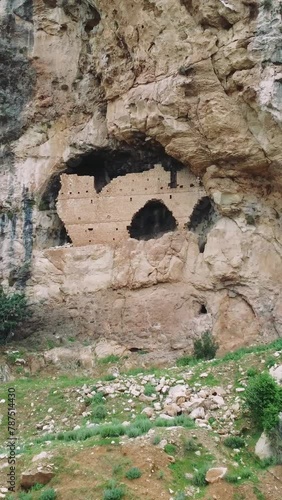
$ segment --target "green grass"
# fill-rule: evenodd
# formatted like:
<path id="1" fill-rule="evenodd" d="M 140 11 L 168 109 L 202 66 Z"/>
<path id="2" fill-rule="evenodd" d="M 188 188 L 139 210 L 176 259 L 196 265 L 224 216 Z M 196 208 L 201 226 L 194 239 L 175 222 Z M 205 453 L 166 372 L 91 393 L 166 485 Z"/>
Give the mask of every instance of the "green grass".
<path id="1" fill-rule="evenodd" d="M 98 363 L 103 365 L 108 364 L 115 363 L 119 362 L 121 358 L 118 356 L 112 354 L 100 359 L 99 359 Z"/>
<path id="2" fill-rule="evenodd" d="M 100 429 L 100 434 L 102 438 L 109 437 L 117 437 L 121 436 L 125 434 L 125 428 L 123 425 L 119 424 L 104 424 Z"/>
<path id="3" fill-rule="evenodd" d="M 154 426 L 159 427 L 163 427 L 182 426 L 188 428 L 192 428 L 196 427 L 194 421 L 190 418 L 184 415 L 180 415 L 172 419 L 167 419 L 159 417 L 154 421 Z"/>
<path id="4" fill-rule="evenodd" d="M 236 436 L 229 436 L 224 440 L 224 444 L 225 446 L 233 449 L 245 447 L 245 441 L 243 438 Z"/>
<path id="5" fill-rule="evenodd" d="M 211 364 L 212 366 L 224 363 L 228 361 L 237 361 L 242 359 L 245 355 L 250 354 L 257 354 L 264 353 L 271 350 L 282 350 L 282 338 L 280 338 L 268 344 L 261 344 L 256 346 L 244 347 L 240 348 L 233 352 L 228 353 L 220 358 L 212 361 Z"/>
<path id="6" fill-rule="evenodd" d="M 116 380 L 116 377 L 112 374 L 106 374 L 106 375 L 102 377 L 102 380 L 107 382 Z"/>
<path id="7" fill-rule="evenodd" d="M 135 438 L 141 435 L 142 435 L 142 433 L 141 429 L 137 427 L 132 425 L 133 426 L 128 426 L 128 428 L 126 430 L 126 435 L 130 438 Z"/>
<path id="8" fill-rule="evenodd" d="M 190 439 L 184 438 L 183 441 L 183 450 L 184 454 L 189 454 L 187 453 L 195 452 L 198 448 L 198 446 L 194 439 Z"/>
<path id="9" fill-rule="evenodd" d="M 91 415 L 94 420 L 99 420 L 97 421 L 103 420 L 106 418 L 107 414 L 107 410 L 105 406 L 106 405 L 100 405 L 92 407 L 92 413 Z"/>
<path id="10" fill-rule="evenodd" d="M 92 406 L 93 406 L 104 403 L 105 399 L 104 400 L 104 396 L 102 392 L 97 392 L 93 397 L 88 399 L 88 400 Z"/>
<path id="11" fill-rule="evenodd" d="M 227 482 L 232 483 L 237 483 L 242 482 L 248 479 L 252 478 L 252 476 L 254 476 L 251 469 L 249 468 L 239 468 L 234 471 L 226 474 L 225 478 L 224 478 Z"/>
<path id="12" fill-rule="evenodd" d="M 192 479 L 192 484 L 197 487 L 204 486 L 207 484 L 205 477 L 208 470 L 208 468 L 207 466 L 203 466 L 197 470 L 194 474 L 193 478 Z"/>
<path id="13" fill-rule="evenodd" d="M 167 454 L 172 455 L 174 455 L 177 451 L 177 447 L 174 445 L 170 443 L 169 443 L 165 445 L 164 450 Z"/>
<path id="14" fill-rule="evenodd" d="M 182 367 L 190 366 L 194 366 L 200 362 L 202 361 L 197 359 L 191 356 L 184 356 L 179 358 L 176 361 L 176 366 L 181 368 Z"/>
<path id="15" fill-rule="evenodd" d="M 39 500 L 56 500 L 57 496 L 56 492 L 53 488 L 49 488 L 41 492 L 40 497 L 39 495 Z"/>
<path id="16" fill-rule="evenodd" d="M 125 491 L 124 486 L 119 486 L 115 480 L 111 480 L 107 483 L 106 487 L 103 492 L 103 500 L 121 500 L 125 495 Z"/>
<path id="17" fill-rule="evenodd" d="M 144 387 L 144 395 L 149 396 L 153 396 L 151 395 L 155 394 L 156 390 L 154 386 L 150 383 L 147 383 Z"/>
<path id="18" fill-rule="evenodd" d="M 152 444 L 154 445 L 158 445 L 161 441 L 161 437 L 159 435 L 155 435 L 152 440 Z"/>

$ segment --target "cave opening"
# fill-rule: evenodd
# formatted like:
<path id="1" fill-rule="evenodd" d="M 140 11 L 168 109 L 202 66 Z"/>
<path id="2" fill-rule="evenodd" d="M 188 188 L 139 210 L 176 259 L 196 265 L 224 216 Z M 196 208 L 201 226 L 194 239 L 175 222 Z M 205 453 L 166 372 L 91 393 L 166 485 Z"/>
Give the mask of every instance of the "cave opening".
<path id="1" fill-rule="evenodd" d="M 198 235 L 198 244 L 200 253 L 204 252 L 207 240 L 208 233 L 219 218 L 219 214 L 216 210 L 212 202 L 207 195 L 199 200 L 195 206 L 193 211 L 190 217 L 190 220 L 187 225 L 188 230 L 193 232 Z"/>
<path id="2" fill-rule="evenodd" d="M 164 147 L 155 141 L 149 139 L 142 134 L 136 134 L 133 139 L 134 143 L 130 144 L 123 142 L 112 141 L 110 146 L 80 154 L 70 159 L 63 168 L 51 177 L 45 187 L 38 202 L 39 211 L 45 212 L 50 218 L 48 236 L 46 230 L 38 231 L 38 238 L 41 242 L 39 246 L 56 246 L 71 242 L 63 222 L 58 216 L 56 204 L 61 185 L 60 178 L 62 173 L 71 175 L 86 176 L 92 177 L 95 190 L 98 193 L 115 178 L 132 173 L 140 173 L 154 168 L 156 164 L 161 164 L 164 169 L 170 172 L 170 181 L 167 185 L 171 188 L 177 187 L 177 172 L 185 168 L 184 164 L 173 158 L 166 153 Z M 145 212 L 148 230 L 144 226 L 144 213 L 143 217 L 143 229 L 136 229 L 137 239 L 148 239 L 175 229 L 177 225 L 175 219 L 166 208 L 167 214 L 163 207 L 149 217 L 146 207 Z M 132 230 L 135 235 L 134 223 Z"/>
<path id="3" fill-rule="evenodd" d="M 177 227 L 177 223 L 172 213 L 161 200 L 150 200 L 133 216 L 131 224 L 127 229 L 131 238 L 139 240 L 147 240 L 160 237 L 167 232 L 174 231 Z"/>
<path id="4" fill-rule="evenodd" d="M 205 305 L 203 303 L 200 308 L 199 314 L 207 314 L 207 310 Z"/>
<path id="5" fill-rule="evenodd" d="M 153 169 L 156 164 L 161 164 L 165 171 L 171 171 L 171 180 L 170 187 L 176 187 L 177 171 L 181 170 L 186 167 L 180 162 L 166 153 L 163 146 L 153 140 L 147 141 L 143 135 L 135 137 L 134 144 L 120 143 L 111 147 L 102 148 L 99 150 L 89 152 L 69 161 L 66 169 L 64 173 L 69 174 L 75 174 L 79 176 L 88 176 L 93 177 L 94 186 L 97 193 L 101 192 L 103 188 L 115 178 L 120 176 L 124 176 L 130 173 L 138 173 Z"/>

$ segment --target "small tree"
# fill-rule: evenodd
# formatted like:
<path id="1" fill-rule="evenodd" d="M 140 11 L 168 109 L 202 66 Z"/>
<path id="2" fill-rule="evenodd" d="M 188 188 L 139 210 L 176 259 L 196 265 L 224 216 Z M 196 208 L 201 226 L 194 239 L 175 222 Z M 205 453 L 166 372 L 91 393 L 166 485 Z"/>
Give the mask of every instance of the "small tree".
<path id="1" fill-rule="evenodd" d="M 194 347 L 193 356 L 197 359 L 212 359 L 214 358 L 219 346 L 212 335 L 209 331 L 206 331 L 202 336 L 201 338 L 194 341 Z"/>
<path id="2" fill-rule="evenodd" d="M 261 430 L 268 432 L 278 424 L 279 418 L 279 413 L 282 409 L 282 393 L 281 389 L 273 378 L 267 373 L 261 373 L 251 379 L 245 392 L 246 402 L 249 412 L 254 424 Z"/>
<path id="3" fill-rule="evenodd" d="M 27 303 L 26 297 L 22 293 L 18 293 L 6 294 L 1 287 L 0 290 L 0 344 L 5 343 L 8 337 L 19 324 L 25 319 L 31 315 L 31 313 Z"/>

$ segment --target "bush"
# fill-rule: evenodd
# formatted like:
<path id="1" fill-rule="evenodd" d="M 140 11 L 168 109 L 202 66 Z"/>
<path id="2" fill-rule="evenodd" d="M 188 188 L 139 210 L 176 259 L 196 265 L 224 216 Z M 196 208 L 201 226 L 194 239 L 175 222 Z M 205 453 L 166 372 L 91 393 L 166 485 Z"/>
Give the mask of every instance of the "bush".
<path id="1" fill-rule="evenodd" d="M 52 488 L 48 488 L 40 494 L 39 499 L 40 500 L 56 500 L 57 496 L 56 491 Z"/>
<path id="2" fill-rule="evenodd" d="M 247 376 L 250 377 L 248 378 L 253 377 L 259 374 L 259 373 L 257 369 L 258 368 L 252 367 L 247 370 Z"/>
<path id="3" fill-rule="evenodd" d="M 195 452 L 198 448 L 198 447 L 196 443 L 193 439 L 184 439 L 183 443 L 183 447 L 184 453 L 186 453 Z"/>
<path id="4" fill-rule="evenodd" d="M 153 445 L 158 445 L 161 441 L 161 437 L 158 435 L 157 435 L 153 437 L 152 442 Z"/>
<path id="5" fill-rule="evenodd" d="M 203 486 L 207 484 L 205 477 L 208 470 L 208 467 L 202 467 L 197 471 L 195 472 L 192 480 L 192 484 L 195 486 Z"/>
<path id="6" fill-rule="evenodd" d="M 240 481 L 240 480 L 244 480 L 249 479 L 252 475 L 252 473 L 250 469 L 246 468 L 244 469 L 239 469 L 234 473 L 230 473 L 226 474 L 225 478 L 224 478 L 227 482 L 232 483 L 236 483 Z"/>
<path id="7" fill-rule="evenodd" d="M 32 494 L 23 492 L 20 492 L 18 498 L 20 500 L 32 500 Z M 14 498 L 13 496 L 12 498 Z"/>
<path id="8" fill-rule="evenodd" d="M 142 474 L 141 470 L 137 467 L 132 467 L 126 472 L 125 476 L 126 478 L 131 480 L 140 478 Z"/>
<path id="9" fill-rule="evenodd" d="M 264 410 L 263 414 L 262 421 L 263 428 L 268 435 L 274 428 L 278 426 L 279 422 L 279 407 L 275 404 L 271 404 Z"/>
<path id="10" fill-rule="evenodd" d="M 104 490 L 103 496 L 103 500 L 119 500 L 123 498 L 125 494 L 124 489 L 120 487 L 115 487 L 111 488 L 108 488 Z"/>
<path id="11" fill-rule="evenodd" d="M 126 429 L 126 435 L 130 438 L 135 438 L 141 435 L 142 435 L 142 433 L 141 429 L 133 425 L 134 426 L 128 426 Z"/>
<path id="12" fill-rule="evenodd" d="M 105 406 L 103 405 L 98 405 L 92 409 L 92 417 L 95 419 L 100 420 L 104 420 L 107 415 L 107 410 Z"/>
<path id="13" fill-rule="evenodd" d="M 176 366 L 179 367 L 184 367 L 192 364 L 196 361 L 190 356 L 185 356 L 178 358 L 176 361 Z"/>
<path id="14" fill-rule="evenodd" d="M 176 453 L 177 447 L 174 445 L 170 443 L 169 443 L 165 445 L 164 448 L 165 453 L 169 454 L 170 455 L 174 455 L 172 454 Z"/>
<path id="15" fill-rule="evenodd" d="M 233 449 L 245 447 L 245 442 L 243 438 L 236 436 L 229 436 L 231 437 L 227 437 L 224 441 L 224 444 L 225 446 Z"/>
<path id="16" fill-rule="evenodd" d="M 105 425 L 101 428 L 100 433 L 100 434 L 102 438 L 111 437 L 118 437 L 125 434 L 125 428 L 120 424 L 115 424 L 117 425 L 111 424 L 107 425 Z"/>
<path id="17" fill-rule="evenodd" d="M 245 393 L 246 400 L 246 404 L 250 413 L 252 420 L 259 430 L 266 430 L 268 433 L 278 422 L 277 418 L 279 413 L 282 409 L 282 392 L 275 380 L 267 373 L 262 373 L 252 378 L 249 383 Z M 275 416 L 276 413 L 277 419 Z"/>
<path id="18" fill-rule="evenodd" d="M 138 428 L 141 432 L 141 434 L 146 434 L 152 427 L 152 423 L 146 416 L 142 415 L 140 415 L 134 420 L 133 425 L 133 426 Z"/>
<path id="19" fill-rule="evenodd" d="M 19 293 L 15 293 L 8 295 L 0 287 L 0 344 L 5 343 L 10 335 L 22 321 L 31 316 L 31 312 L 27 304 L 24 294 Z"/>
<path id="20" fill-rule="evenodd" d="M 102 404 L 104 401 L 104 397 L 102 392 L 97 392 L 91 399 L 90 401 L 92 406 L 99 404 Z"/>
<path id="21" fill-rule="evenodd" d="M 272 6 L 272 0 L 263 0 L 263 5 L 264 9 L 268 11 L 271 10 Z"/>
<path id="22" fill-rule="evenodd" d="M 156 391 L 155 388 L 152 384 L 148 383 L 144 386 L 144 395 L 148 396 L 152 396 L 152 393 L 153 395 Z"/>
<path id="23" fill-rule="evenodd" d="M 197 359 L 205 359 L 205 360 L 214 358 L 219 346 L 212 335 L 209 331 L 206 331 L 202 336 L 201 338 L 194 341 L 194 347 L 193 356 Z"/>
<path id="24" fill-rule="evenodd" d="M 106 364 L 115 363 L 119 362 L 120 358 L 120 357 L 113 354 L 112 354 L 98 360 L 100 361 L 97 361 L 101 364 Z"/>

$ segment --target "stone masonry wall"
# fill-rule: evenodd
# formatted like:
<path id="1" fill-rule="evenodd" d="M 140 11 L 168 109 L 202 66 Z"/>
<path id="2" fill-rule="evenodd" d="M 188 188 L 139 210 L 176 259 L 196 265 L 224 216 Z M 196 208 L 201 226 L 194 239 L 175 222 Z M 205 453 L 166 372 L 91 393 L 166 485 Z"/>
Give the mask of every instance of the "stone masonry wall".
<path id="1" fill-rule="evenodd" d="M 149 201 L 153 199 L 161 200 L 172 213 L 178 224 L 178 229 L 186 229 L 188 220 L 198 199 L 205 195 L 205 191 L 200 187 L 196 177 L 192 174 L 187 169 L 177 172 L 177 187 L 170 188 L 170 172 L 157 165 L 154 169 L 136 174 L 129 174 L 113 179 L 99 194 L 94 190 L 94 177 L 63 174 L 61 178 L 61 188 L 58 199 L 57 206 L 58 213 L 65 224 L 74 246 L 82 246 L 92 244 L 115 244 L 130 237 L 126 227 L 130 225 L 133 215 Z"/>

